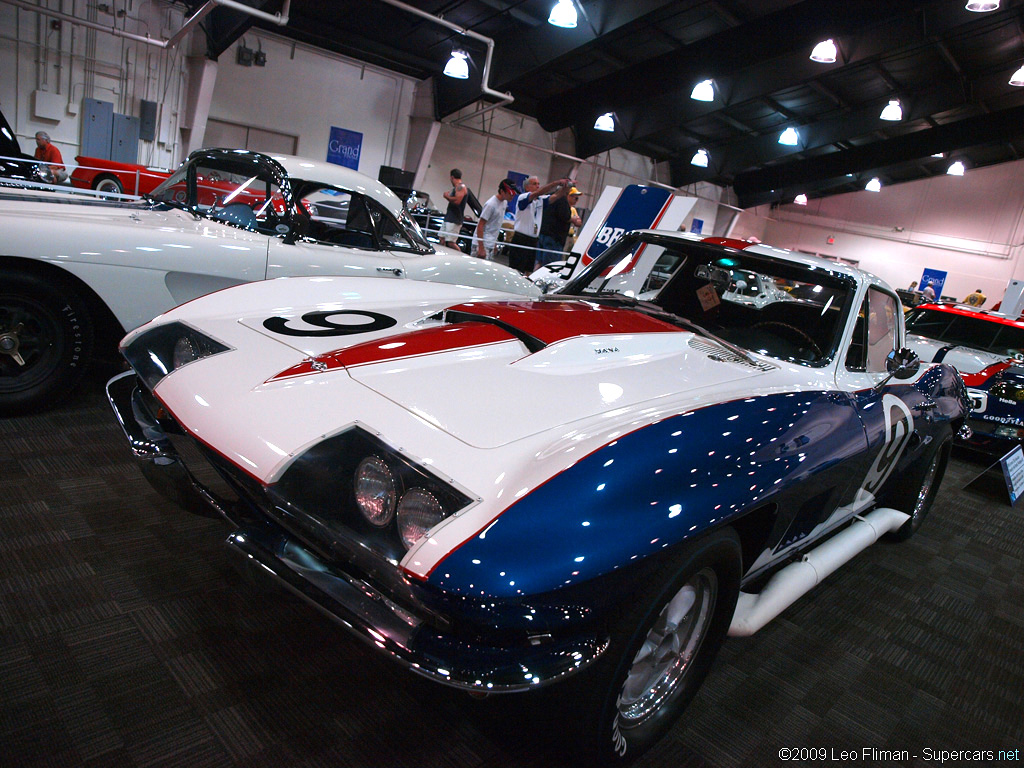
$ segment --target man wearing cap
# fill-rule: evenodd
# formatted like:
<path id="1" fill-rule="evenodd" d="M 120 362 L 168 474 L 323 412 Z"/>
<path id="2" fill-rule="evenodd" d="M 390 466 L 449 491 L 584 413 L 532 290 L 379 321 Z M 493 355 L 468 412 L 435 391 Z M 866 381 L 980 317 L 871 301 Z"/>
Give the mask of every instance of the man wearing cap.
<path id="1" fill-rule="evenodd" d="M 444 192 L 442 196 L 448 203 L 447 209 L 444 218 L 443 228 L 440 237 L 442 244 L 457 248 L 457 241 L 464 218 L 464 212 L 467 200 L 467 187 L 462 181 L 462 173 L 460 169 L 454 167 L 450 172 L 450 180 L 452 184 L 452 192 Z"/>
<path id="2" fill-rule="evenodd" d="M 571 183 L 569 179 L 560 179 L 541 186 L 538 176 L 529 176 L 524 184 L 524 190 L 516 199 L 514 205 L 515 220 L 514 229 L 509 251 L 509 266 L 526 274 L 532 272 L 536 256 L 535 251 L 542 222 L 544 208 L 550 198 L 546 197 L 560 185 L 567 186 Z"/>
<path id="3" fill-rule="evenodd" d="M 474 252 L 478 257 L 493 261 L 495 257 L 496 246 L 508 201 L 516 197 L 518 190 L 513 180 L 506 178 L 499 184 L 497 194 L 488 199 L 481 210 L 474 240 Z"/>
<path id="4" fill-rule="evenodd" d="M 538 240 L 537 268 L 564 258 L 564 247 L 570 226 L 581 226 L 582 222 L 579 216 L 573 216 L 572 210 L 578 201 L 581 192 L 574 186 L 566 184 L 550 196 L 545 207 Z"/>

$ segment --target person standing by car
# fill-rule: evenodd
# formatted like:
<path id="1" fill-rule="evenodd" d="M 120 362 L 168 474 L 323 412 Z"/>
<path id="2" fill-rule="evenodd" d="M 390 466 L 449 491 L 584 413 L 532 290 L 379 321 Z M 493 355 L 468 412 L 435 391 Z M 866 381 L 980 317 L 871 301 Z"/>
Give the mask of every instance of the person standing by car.
<path id="1" fill-rule="evenodd" d="M 42 130 L 34 134 L 37 147 L 34 154 L 35 159 L 45 162 L 56 182 L 62 183 L 67 180 L 68 175 L 64 165 L 62 156 L 58 148 L 52 144 L 49 135 Z"/>
<path id="2" fill-rule="evenodd" d="M 514 233 L 510 243 L 509 258 L 509 266 L 526 274 L 532 271 L 535 258 L 535 251 L 542 222 L 544 208 L 548 200 L 548 196 L 561 185 L 567 187 L 571 182 L 567 179 L 560 179 L 541 186 L 538 176 L 529 176 L 524 184 L 524 191 L 517 197 L 514 205 L 515 213 Z"/>
<path id="3" fill-rule="evenodd" d="M 577 187 L 565 184 L 549 198 L 545 207 L 538 241 L 537 268 L 564 257 L 563 251 L 571 224 L 577 227 L 582 225 L 581 219 L 571 213 L 581 194 Z"/>
<path id="4" fill-rule="evenodd" d="M 481 211 L 474 239 L 474 252 L 478 257 L 494 261 L 498 235 L 500 233 L 507 202 L 511 200 L 517 195 L 518 191 L 513 180 L 506 178 L 499 184 L 497 194 L 488 199 Z"/>
<path id="5" fill-rule="evenodd" d="M 976 289 L 974 292 L 965 297 L 964 302 L 966 304 L 973 307 L 981 307 L 986 300 L 986 298 L 981 289 Z"/>
<path id="6" fill-rule="evenodd" d="M 922 290 L 925 300 L 930 302 L 935 301 L 936 297 L 935 290 L 931 281 L 928 281 L 924 286 Z"/>
<path id="7" fill-rule="evenodd" d="M 443 198 L 448 202 L 441 238 L 442 244 L 452 247 L 457 247 L 457 241 L 464 218 L 464 213 L 467 201 L 467 187 L 462 181 L 462 173 L 460 169 L 454 167 L 450 172 L 450 179 L 452 186 L 452 191 L 443 193 Z"/>

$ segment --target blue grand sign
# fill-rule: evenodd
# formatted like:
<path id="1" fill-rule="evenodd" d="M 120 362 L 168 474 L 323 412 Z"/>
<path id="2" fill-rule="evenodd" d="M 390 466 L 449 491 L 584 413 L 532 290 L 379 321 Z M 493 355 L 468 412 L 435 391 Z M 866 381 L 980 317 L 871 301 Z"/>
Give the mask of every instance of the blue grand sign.
<path id="1" fill-rule="evenodd" d="M 358 170 L 363 134 L 333 126 L 331 128 L 326 161 Z"/>

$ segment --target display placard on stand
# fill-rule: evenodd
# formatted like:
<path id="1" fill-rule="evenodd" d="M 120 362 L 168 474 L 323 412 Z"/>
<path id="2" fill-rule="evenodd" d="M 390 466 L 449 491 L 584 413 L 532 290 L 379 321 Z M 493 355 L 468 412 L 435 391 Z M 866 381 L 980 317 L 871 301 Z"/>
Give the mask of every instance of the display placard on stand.
<path id="1" fill-rule="evenodd" d="M 1024 452 L 1019 444 L 1000 458 L 1000 462 L 1012 506 L 1018 499 L 1024 491 Z"/>

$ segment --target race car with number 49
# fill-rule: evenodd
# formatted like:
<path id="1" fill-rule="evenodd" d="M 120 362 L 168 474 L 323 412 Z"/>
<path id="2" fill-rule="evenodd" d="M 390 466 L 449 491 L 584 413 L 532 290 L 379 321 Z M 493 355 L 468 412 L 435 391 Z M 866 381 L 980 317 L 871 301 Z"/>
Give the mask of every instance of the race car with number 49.
<path id="1" fill-rule="evenodd" d="M 222 516 L 229 524 L 227 544 L 245 566 L 276 580 L 412 672 L 466 691 L 564 697 L 566 727 L 584 765 L 626 763 L 656 742 L 688 705 L 726 636 L 752 634 L 878 538 L 905 539 L 917 531 L 939 490 L 954 434 L 964 434 L 969 405 L 961 378 L 946 364 L 924 365 L 904 347 L 903 307 L 889 285 L 857 269 L 761 245 L 681 233 L 627 232 L 556 292 L 539 298 L 474 299 L 460 286 L 372 280 L 291 278 L 236 287 L 190 302 L 129 333 L 120 346 L 132 369 L 107 384 L 111 403 L 133 450 L 154 487 L 193 511 Z M 753 302 L 737 284 L 737 275 L 764 288 Z"/>

